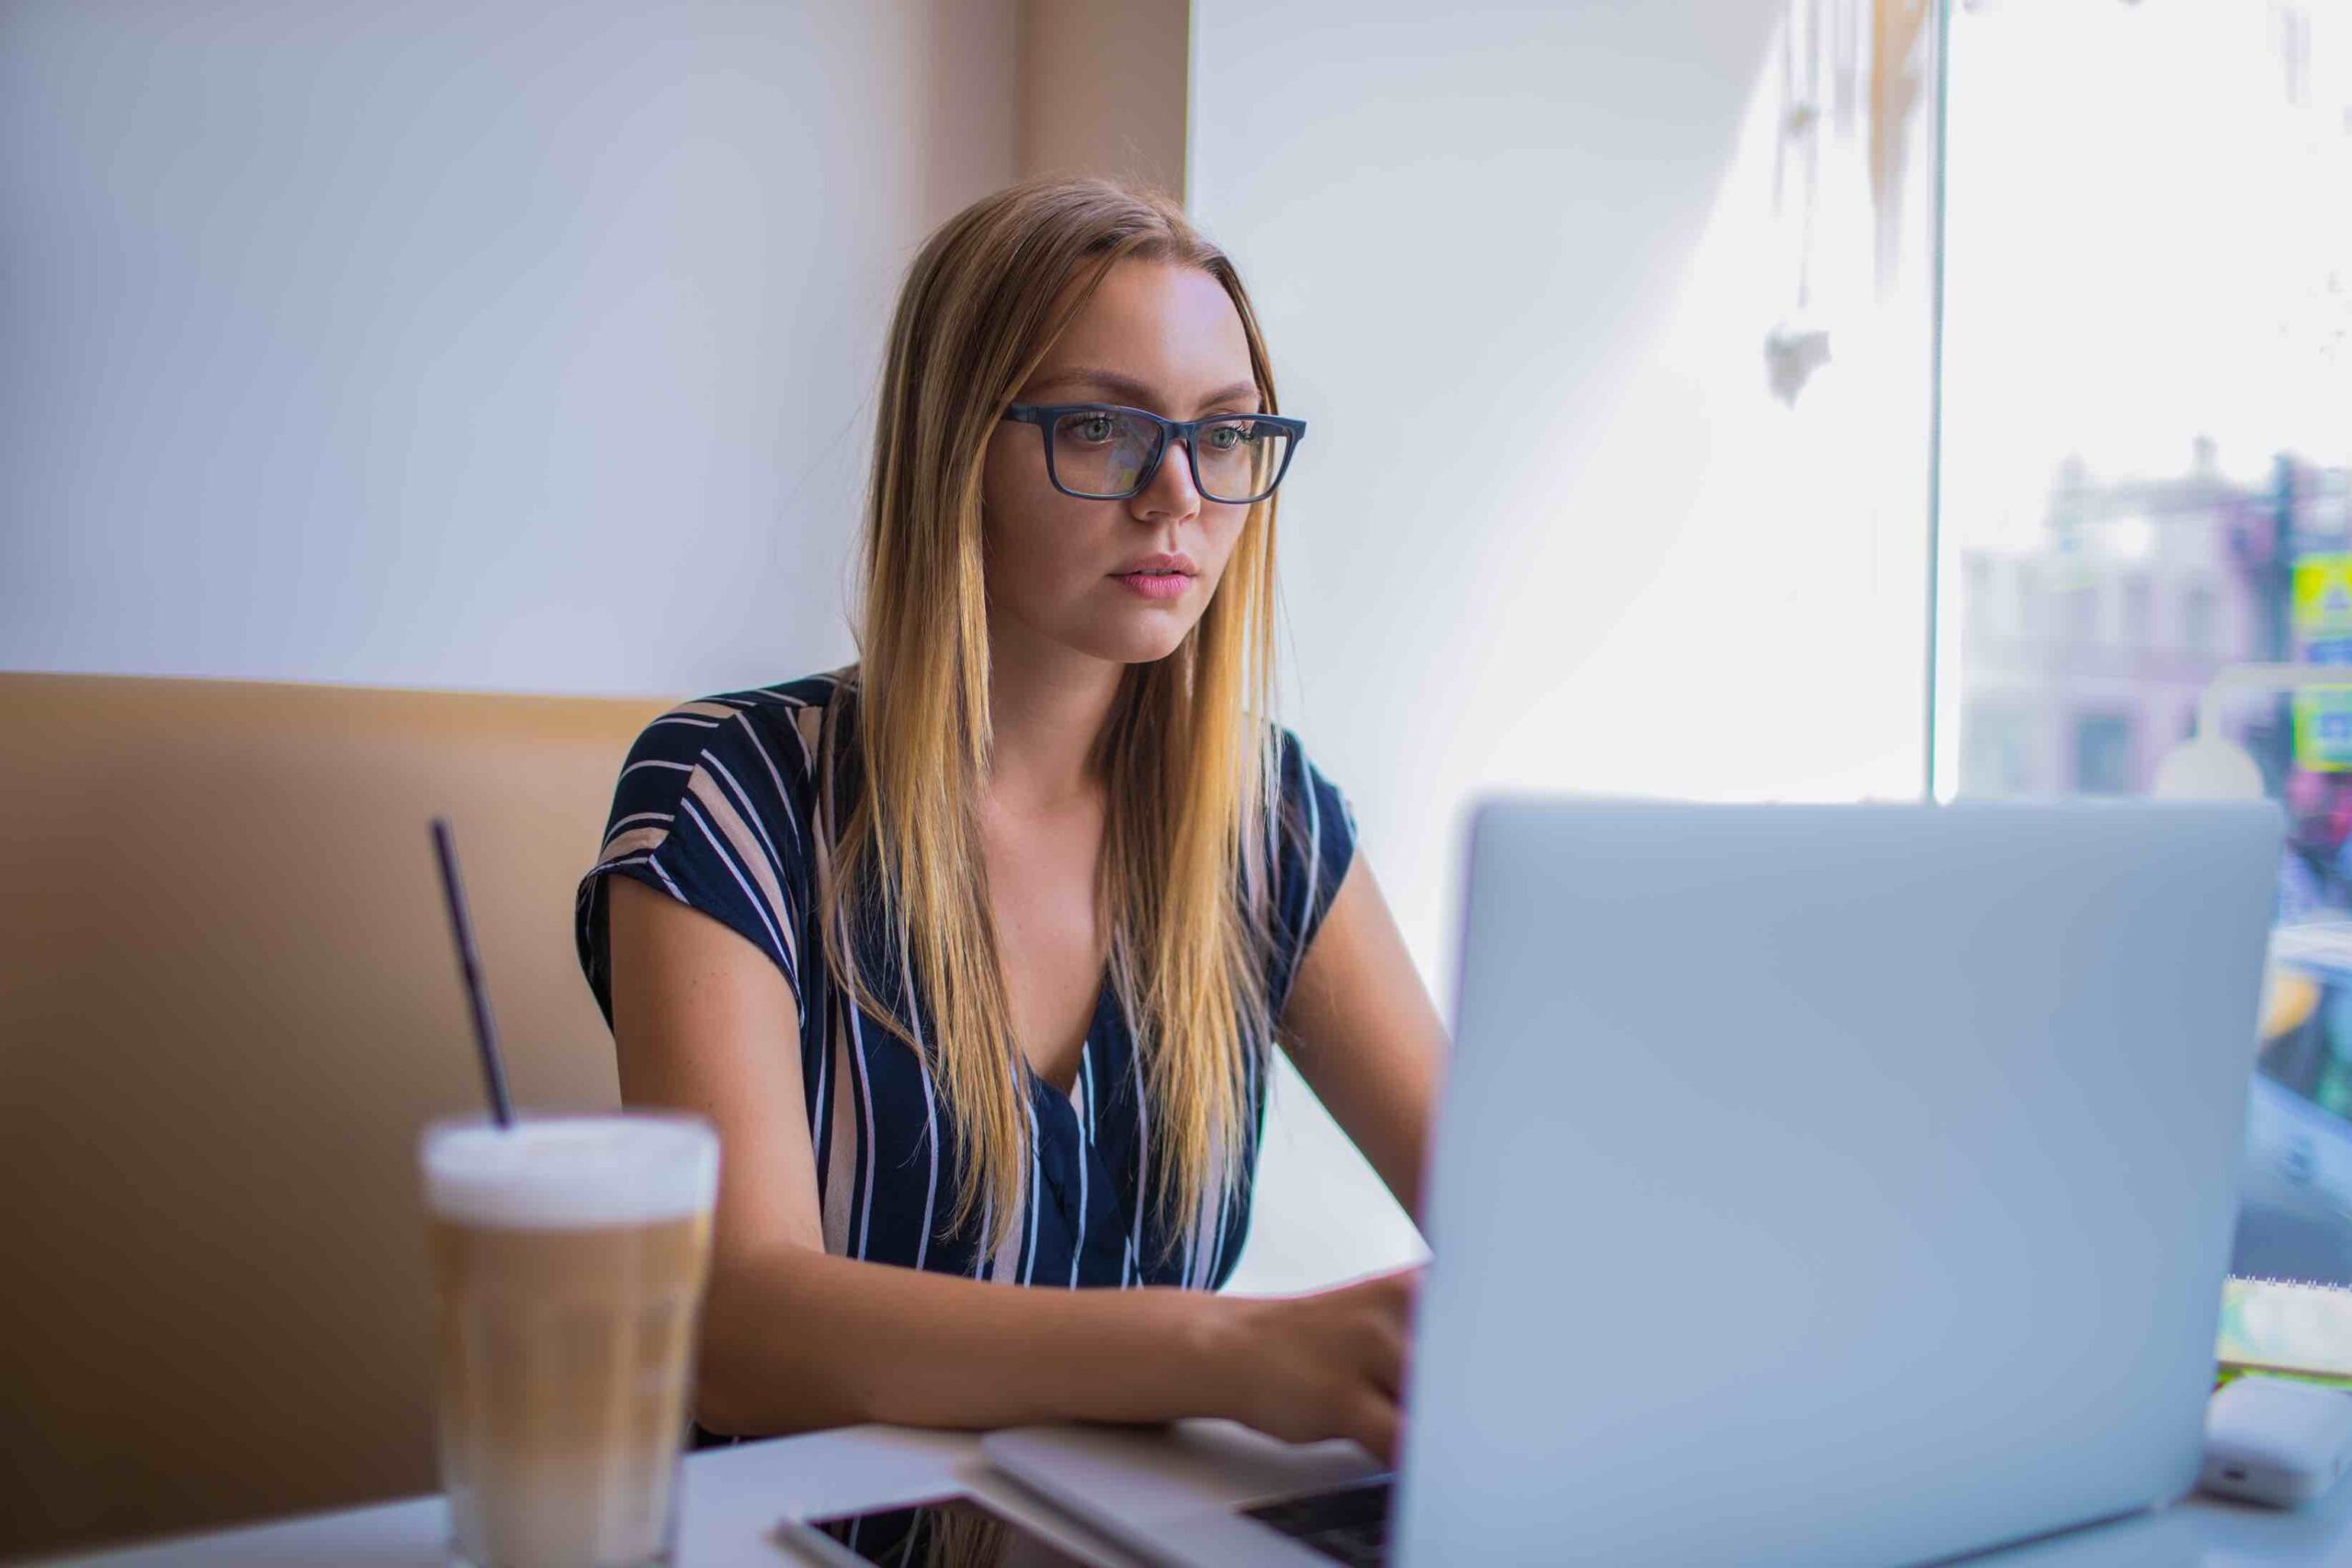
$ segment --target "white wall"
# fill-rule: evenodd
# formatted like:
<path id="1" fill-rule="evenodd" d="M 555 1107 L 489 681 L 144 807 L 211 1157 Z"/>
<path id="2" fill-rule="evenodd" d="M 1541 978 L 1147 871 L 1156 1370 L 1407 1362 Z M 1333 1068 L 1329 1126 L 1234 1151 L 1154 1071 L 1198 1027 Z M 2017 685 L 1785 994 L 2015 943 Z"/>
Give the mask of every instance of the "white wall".
<path id="1" fill-rule="evenodd" d="M 1356 806 L 1366 848 L 1432 991 L 1450 1018 L 1461 808 L 1480 789 L 1508 786 L 1719 797 L 1916 796 L 1923 782 L 1928 391 L 1925 137 L 1907 143 L 1902 228 L 1911 265 L 1883 295 L 1868 279 L 1873 226 L 1860 143 L 1824 162 L 1815 311 L 1833 325 L 1834 356 L 1790 410 L 1767 394 L 1762 344 L 1793 305 L 1792 207 L 1774 204 L 1773 151 L 1781 128 L 1780 7 L 1745 0 L 1430 6 L 1387 0 L 1196 0 L 1188 162 L 1192 209 L 1237 257 L 1262 314 L 1284 407 L 1311 424 L 1285 491 L 1283 547 L 1294 722 Z M 1263 1170 L 1261 1216 L 1237 1286 L 1296 1289 L 1418 1257 L 1419 1240 L 1295 1077 L 1283 1077 Z"/>
<path id="2" fill-rule="evenodd" d="M 0 668 L 303 679 L 468 687 L 679 694 L 775 679 L 849 657 L 843 606 L 885 321 L 899 275 L 929 228 L 1016 173 L 1014 0 L 839 0 L 727 8 L 605 0 L 432 0 L 390 7 L 354 0 L 13 0 L 0 29 Z"/>

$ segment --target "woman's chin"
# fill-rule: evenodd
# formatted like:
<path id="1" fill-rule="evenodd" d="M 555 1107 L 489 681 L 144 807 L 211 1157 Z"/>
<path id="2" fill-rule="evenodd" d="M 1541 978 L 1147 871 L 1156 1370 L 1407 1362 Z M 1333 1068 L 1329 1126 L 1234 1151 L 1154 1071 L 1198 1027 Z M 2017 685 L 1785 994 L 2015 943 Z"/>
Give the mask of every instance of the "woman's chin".
<path id="1" fill-rule="evenodd" d="M 1079 644 L 1087 652 L 1111 661 L 1127 664 L 1157 662 L 1174 653 L 1193 629 L 1194 616 L 1177 617 L 1150 617 L 1160 624 L 1132 625 L 1100 628 Z"/>

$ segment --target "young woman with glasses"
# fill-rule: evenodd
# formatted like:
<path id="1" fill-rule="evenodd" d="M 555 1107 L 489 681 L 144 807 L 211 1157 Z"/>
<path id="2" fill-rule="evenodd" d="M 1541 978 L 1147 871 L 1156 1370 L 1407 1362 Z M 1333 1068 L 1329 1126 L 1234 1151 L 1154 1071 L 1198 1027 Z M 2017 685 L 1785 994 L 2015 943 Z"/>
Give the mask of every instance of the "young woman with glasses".
<path id="1" fill-rule="evenodd" d="M 581 958 L 614 1030 L 625 1100 L 695 1111 L 718 1126 L 725 1148 L 695 1409 L 707 1433 L 760 1435 L 870 1420 L 978 1428 L 1063 1418 L 1136 1422 L 1223 1415 L 1295 1441 L 1341 1435 L 1393 1457 L 1414 1274 L 1408 1270 L 1294 1298 L 1219 1297 L 1245 1236 L 1272 1049 L 1283 1047 L 1406 1210 L 1415 1213 L 1443 1030 L 1355 841 L 1349 804 L 1271 713 L 1277 491 L 1306 426 L 1276 412 L 1269 358 L 1234 266 L 1164 198 L 1101 181 L 1028 182 L 976 203 L 932 237 L 905 279 L 888 340 L 865 532 L 858 662 L 837 671 L 681 705 L 648 727 L 621 771 L 606 840 L 578 899 Z"/>

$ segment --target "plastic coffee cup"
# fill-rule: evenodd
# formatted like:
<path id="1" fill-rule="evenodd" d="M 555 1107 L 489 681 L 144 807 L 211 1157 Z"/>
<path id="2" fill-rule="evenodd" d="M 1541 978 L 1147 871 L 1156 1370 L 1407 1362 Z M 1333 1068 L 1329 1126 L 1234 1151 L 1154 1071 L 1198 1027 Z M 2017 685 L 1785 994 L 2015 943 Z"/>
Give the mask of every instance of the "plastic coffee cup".
<path id="1" fill-rule="evenodd" d="M 452 1551 L 476 1568 L 611 1568 L 671 1560 L 675 1539 L 677 1480 L 688 1416 L 699 1314 L 707 1272 L 719 1141 L 707 1122 L 682 1114 L 626 1111 L 604 1116 L 525 1118 L 505 1130 L 483 1119 L 435 1122 L 419 1139 L 435 1293 L 440 1470 L 451 1513 Z"/>

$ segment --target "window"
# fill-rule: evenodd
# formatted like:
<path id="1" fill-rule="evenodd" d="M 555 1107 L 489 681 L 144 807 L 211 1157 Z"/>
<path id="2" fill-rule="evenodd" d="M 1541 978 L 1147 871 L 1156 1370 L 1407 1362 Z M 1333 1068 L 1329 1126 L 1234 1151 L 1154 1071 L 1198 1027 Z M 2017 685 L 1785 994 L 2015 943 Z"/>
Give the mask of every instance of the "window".
<path id="1" fill-rule="evenodd" d="M 2035 772 L 2032 751 L 2032 715 L 2017 707 L 1989 703 L 1972 708 L 1962 734 L 1962 792 L 1970 796 L 2003 796 L 2028 792 L 2033 789 Z"/>
<path id="2" fill-rule="evenodd" d="M 2074 720 L 2074 789 L 2085 795 L 2118 795 L 2131 793 L 2135 781 L 2132 764 L 2132 726 L 2129 716 L 2109 714 L 2086 714 Z"/>
<path id="3" fill-rule="evenodd" d="M 2120 0 L 2050 0 L 2034 6 L 1955 6 L 1949 19 L 1940 515 L 1955 654 L 1940 664 L 1939 789 L 2144 790 L 2182 715 L 2225 665 L 2299 657 L 2352 660 L 2352 209 L 2297 194 L 2352 187 L 2352 16 L 2303 0 L 2256 6 L 2151 6 Z M 2301 773 L 2352 771 L 2352 705 L 2325 713 L 2283 701 L 2234 714 L 2230 727 L 2284 788 Z M 2052 748 L 2039 759 L 2015 738 L 2020 693 L 2051 714 Z"/>
<path id="4" fill-rule="evenodd" d="M 2188 586 L 2183 593 L 2181 620 L 2183 649 L 2192 656 L 2211 656 L 2216 649 L 2215 615 L 2216 594 L 2209 585 L 2199 583 Z"/>
<path id="5" fill-rule="evenodd" d="M 1939 795 L 2142 794 L 2167 750 L 2192 730 L 2200 696 L 2227 665 L 2288 660 L 2352 663 L 2352 205 L 2312 194 L 2352 189 L 2352 8 L 2318 0 L 2165 6 L 2117 0 L 2040 0 L 1949 7 L 1939 493 L 1942 637 L 1933 758 Z M 2288 809 L 2291 842 L 2279 871 L 2278 953 L 2257 1071 L 2273 1088 L 2254 1097 L 2250 1172 L 2289 1141 L 2264 1129 L 2289 1090 L 2338 1119 L 2319 1168 L 2352 1168 L 2352 697 L 2312 694 L 2238 703 L 2220 721 L 2251 752 Z M 2352 1283 L 2352 1187 L 2251 1179 L 2233 1268 Z M 1991 561 L 2006 563 L 2028 636 L 2002 637 Z"/>
<path id="6" fill-rule="evenodd" d="M 2043 573 L 2038 563 L 2029 560 L 2017 563 L 2014 571 L 2016 589 L 2016 630 L 2020 638 L 2036 638 L 2047 635 L 2049 627 L 2043 587 Z"/>
<path id="7" fill-rule="evenodd" d="M 2077 581 L 2069 587 L 2065 595 L 2067 609 L 2065 623 L 2066 635 L 2076 643 L 2088 643 L 2098 640 L 2099 634 L 2099 586 L 2094 581 Z"/>
<path id="8" fill-rule="evenodd" d="M 2152 586 L 2144 574 L 2128 578 L 2123 585 L 2121 639 L 2127 649 L 2135 653 L 2145 651 L 2152 642 Z"/>

